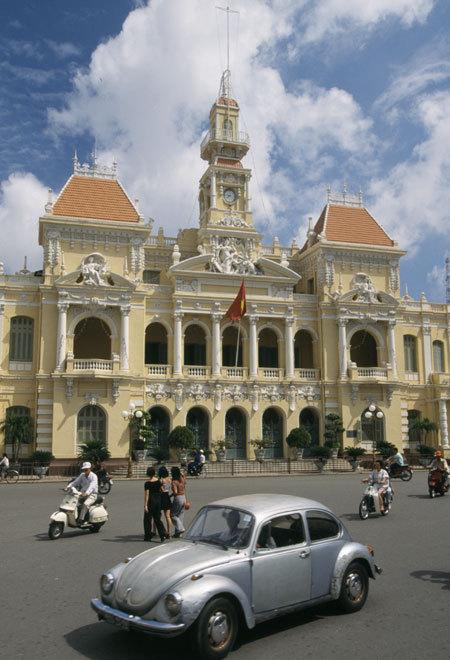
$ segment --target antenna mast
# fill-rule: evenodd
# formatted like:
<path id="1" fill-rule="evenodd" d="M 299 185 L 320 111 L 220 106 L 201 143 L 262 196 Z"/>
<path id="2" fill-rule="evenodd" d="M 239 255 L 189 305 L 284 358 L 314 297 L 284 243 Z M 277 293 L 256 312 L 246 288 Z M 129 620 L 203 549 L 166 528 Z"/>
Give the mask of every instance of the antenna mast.
<path id="1" fill-rule="evenodd" d="M 230 38 L 229 23 L 230 13 L 239 14 L 239 12 L 232 9 L 227 5 L 226 8 L 218 6 L 215 8 L 225 12 L 227 17 L 227 66 L 222 76 L 220 94 L 226 98 L 230 97 L 231 78 L 230 65 Z"/>

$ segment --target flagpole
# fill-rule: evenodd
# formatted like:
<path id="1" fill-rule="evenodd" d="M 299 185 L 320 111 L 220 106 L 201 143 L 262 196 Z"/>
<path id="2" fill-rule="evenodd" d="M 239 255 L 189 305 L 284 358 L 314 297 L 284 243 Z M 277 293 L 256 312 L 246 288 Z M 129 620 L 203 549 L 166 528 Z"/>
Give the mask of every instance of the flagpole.
<path id="1" fill-rule="evenodd" d="M 241 320 L 242 319 L 239 319 L 238 328 L 237 341 L 235 359 L 235 367 L 239 366 L 238 365 L 239 348 L 240 340 Z"/>

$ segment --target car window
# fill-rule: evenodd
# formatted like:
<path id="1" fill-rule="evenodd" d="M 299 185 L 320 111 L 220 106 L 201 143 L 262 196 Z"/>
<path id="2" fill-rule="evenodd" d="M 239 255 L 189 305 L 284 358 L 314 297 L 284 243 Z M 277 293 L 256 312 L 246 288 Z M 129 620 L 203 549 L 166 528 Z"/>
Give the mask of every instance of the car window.
<path id="1" fill-rule="evenodd" d="M 333 517 L 325 512 L 317 511 L 311 511 L 307 513 L 307 521 L 310 538 L 312 542 L 335 537 L 339 534 L 340 529 L 339 525 Z"/>
<path id="2" fill-rule="evenodd" d="M 303 522 L 300 514 L 292 514 L 275 518 L 263 525 L 258 536 L 256 547 L 257 550 L 269 550 L 286 547 L 299 544 L 305 542 L 305 536 Z"/>

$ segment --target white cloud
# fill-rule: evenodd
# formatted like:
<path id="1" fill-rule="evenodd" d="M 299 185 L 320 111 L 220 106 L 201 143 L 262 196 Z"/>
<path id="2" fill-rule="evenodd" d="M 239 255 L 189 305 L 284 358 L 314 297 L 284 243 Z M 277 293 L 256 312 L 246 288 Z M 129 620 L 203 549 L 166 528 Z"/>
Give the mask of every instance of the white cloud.
<path id="1" fill-rule="evenodd" d="M 414 116 L 421 124 L 426 134 L 426 138 L 414 148 L 412 156 L 394 166 L 386 176 L 372 182 L 370 193 L 376 202 L 370 207 L 375 214 L 399 241 L 401 245 L 414 251 L 421 239 L 431 231 L 442 236 L 448 237 L 448 210 L 450 206 L 450 188 L 448 184 L 450 169 L 450 124 L 448 120 L 450 113 L 450 90 L 424 96 L 418 101 Z"/>
<path id="2" fill-rule="evenodd" d="M 0 184 L 0 205 L 1 259 L 4 263 L 6 272 L 12 272 L 22 268 L 25 254 L 28 258 L 28 263 L 30 270 L 35 270 L 42 268 L 42 250 L 38 244 L 38 218 L 43 212 L 48 190 L 31 173 L 12 175 Z"/>
<path id="3" fill-rule="evenodd" d="M 70 57 L 74 57 L 80 55 L 81 51 L 76 45 L 70 42 L 59 42 L 52 40 L 48 39 L 44 41 L 50 49 L 58 58 L 64 59 Z"/>

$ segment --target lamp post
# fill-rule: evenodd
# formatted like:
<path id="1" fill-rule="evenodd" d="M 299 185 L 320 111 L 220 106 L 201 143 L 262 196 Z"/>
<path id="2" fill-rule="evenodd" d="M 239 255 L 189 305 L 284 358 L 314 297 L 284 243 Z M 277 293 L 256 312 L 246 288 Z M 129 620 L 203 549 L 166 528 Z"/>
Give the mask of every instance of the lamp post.
<path id="1" fill-rule="evenodd" d="M 374 418 L 374 416 L 378 419 L 383 419 L 384 415 L 382 411 L 380 410 L 377 411 L 376 407 L 374 404 L 370 404 L 367 411 L 364 414 L 365 418 L 369 420 Z M 373 462 L 375 462 L 375 440 L 374 435 L 372 439 Z"/>
<path id="2" fill-rule="evenodd" d="M 131 421 L 133 418 L 140 419 L 143 417 L 143 411 L 136 408 L 135 404 L 131 403 L 130 402 L 128 410 L 123 410 L 121 414 L 124 420 Z M 132 438 L 131 429 L 129 425 L 129 446 L 128 459 L 127 478 L 132 478 Z"/>

